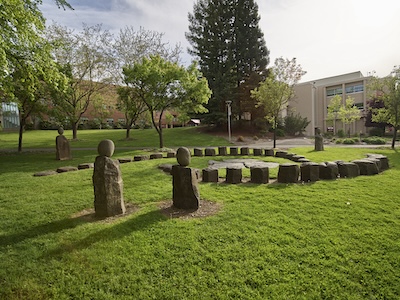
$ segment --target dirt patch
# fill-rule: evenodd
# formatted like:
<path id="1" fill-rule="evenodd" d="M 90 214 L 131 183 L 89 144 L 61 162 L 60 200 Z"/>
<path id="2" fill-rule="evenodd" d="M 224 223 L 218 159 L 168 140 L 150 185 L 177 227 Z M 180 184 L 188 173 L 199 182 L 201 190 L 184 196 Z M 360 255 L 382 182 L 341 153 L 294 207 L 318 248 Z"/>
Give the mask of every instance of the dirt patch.
<path id="1" fill-rule="evenodd" d="M 172 205 L 172 201 L 164 201 L 158 204 L 161 213 L 165 216 L 169 218 L 189 219 L 196 218 L 202 218 L 214 215 L 218 213 L 221 209 L 221 205 L 215 202 L 204 200 L 200 200 L 199 207 L 197 210 L 179 209 Z"/>
<path id="2" fill-rule="evenodd" d="M 71 218 L 79 219 L 86 222 L 94 222 L 98 221 L 100 222 L 109 223 L 120 218 L 125 217 L 134 213 L 138 211 L 140 207 L 136 205 L 131 203 L 125 203 L 125 206 L 126 210 L 125 214 L 122 214 L 110 217 L 102 218 L 98 218 L 95 216 L 95 212 L 94 208 L 85 209 L 79 212 L 72 215 Z"/>

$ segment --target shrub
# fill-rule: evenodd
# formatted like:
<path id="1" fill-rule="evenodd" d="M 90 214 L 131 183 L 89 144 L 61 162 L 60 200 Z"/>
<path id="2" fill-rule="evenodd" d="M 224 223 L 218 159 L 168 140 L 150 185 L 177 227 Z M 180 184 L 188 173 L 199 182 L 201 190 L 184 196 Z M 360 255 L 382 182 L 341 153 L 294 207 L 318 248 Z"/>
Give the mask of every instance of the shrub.
<path id="1" fill-rule="evenodd" d="M 253 136 L 253 140 L 257 141 L 258 140 L 259 140 L 258 136 Z"/>
<path id="2" fill-rule="evenodd" d="M 355 142 L 353 138 L 345 138 L 342 143 L 345 144 L 349 144 L 347 145 L 351 144 L 355 144 Z"/>
<path id="3" fill-rule="evenodd" d="M 385 144 L 386 142 L 386 140 L 385 139 L 381 137 L 374 136 L 372 137 L 368 137 L 363 139 L 362 141 L 368 144 L 379 145 Z"/>
<path id="4" fill-rule="evenodd" d="M 335 141 L 336 144 L 340 144 L 344 141 L 342 139 L 338 139 Z"/>
<path id="5" fill-rule="evenodd" d="M 380 137 L 384 136 L 384 128 L 374 127 L 369 130 L 369 136 L 372 137 Z"/>
<path id="6" fill-rule="evenodd" d="M 279 137 L 283 137 L 285 136 L 285 132 L 284 130 L 280 128 L 276 128 L 276 136 Z"/>
<path id="7" fill-rule="evenodd" d="M 244 142 L 245 141 L 243 136 L 239 136 L 237 139 L 237 142 Z"/>
<path id="8" fill-rule="evenodd" d="M 299 113 L 295 115 L 292 111 L 291 113 L 286 116 L 283 121 L 284 121 L 284 129 L 287 134 L 290 135 L 294 136 L 298 134 L 302 134 L 310 123 L 306 117 L 303 118 Z"/>
<path id="9" fill-rule="evenodd" d="M 337 133 L 337 136 L 340 138 L 344 138 L 345 136 L 345 131 L 343 129 L 339 129 Z"/>

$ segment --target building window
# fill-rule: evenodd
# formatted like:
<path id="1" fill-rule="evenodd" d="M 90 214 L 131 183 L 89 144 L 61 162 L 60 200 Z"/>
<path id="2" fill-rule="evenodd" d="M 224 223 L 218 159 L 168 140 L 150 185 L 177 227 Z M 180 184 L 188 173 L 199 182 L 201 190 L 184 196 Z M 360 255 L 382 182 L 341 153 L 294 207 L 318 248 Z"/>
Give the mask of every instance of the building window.
<path id="1" fill-rule="evenodd" d="M 362 103 L 355 103 L 354 106 L 356 106 L 358 109 L 363 110 L 364 108 L 364 104 Z"/>
<path id="2" fill-rule="evenodd" d="M 327 97 L 338 95 L 342 95 L 343 92 L 341 87 L 330 87 L 332 88 L 327 88 L 326 93 Z"/>
<path id="3" fill-rule="evenodd" d="M 363 84 L 354 84 L 356 85 L 352 84 L 354 85 L 346 86 L 345 92 L 346 90 L 346 94 L 348 94 L 362 92 L 364 91 L 364 87 Z"/>

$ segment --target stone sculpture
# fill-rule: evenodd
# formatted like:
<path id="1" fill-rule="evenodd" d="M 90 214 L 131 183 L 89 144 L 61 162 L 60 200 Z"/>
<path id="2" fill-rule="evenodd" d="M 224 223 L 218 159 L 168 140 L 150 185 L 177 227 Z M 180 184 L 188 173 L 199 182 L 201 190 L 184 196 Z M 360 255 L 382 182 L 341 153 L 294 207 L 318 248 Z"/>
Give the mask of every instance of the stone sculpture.
<path id="1" fill-rule="evenodd" d="M 58 130 L 59 135 L 56 138 L 56 159 L 59 160 L 68 160 L 72 159 L 69 142 L 67 138 L 63 135 L 64 131 L 64 130 L 61 126 Z"/>
<path id="2" fill-rule="evenodd" d="M 109 217 L 125 213 L 126 209 L 125 208 L 123 196 L 123 181 L 122 179 L 119 161 L 111 159 L 115 148 L 113 141 L 109 140 L 102 140 L 98 146 L 98 153 L 100 155 L 96 157 L 94 165 L 93 181 L 94 191 L 94 201 L 95 215 L 100 218 Z"/>
<path id="3" fill-rule="evenodd" d="M 177 150 L 176 156 L 178 165 L 172 166 L 173 186 L 173 206 L 180 209 L 192 209 L 197 210 L 199 207 L 200 195 L 198 187 L 198 181 L 195 169 L 188 167 L 190 163 L 191 157 L 189 149 L 182 147 Z"/>
<path id="4" fill-rule="evenodd" d="M 322 151 L 324 150 L 323 139 L 323 135 L 322 137 L 320 128 L 316 127 L 315 130 L 315 151 Z"/>

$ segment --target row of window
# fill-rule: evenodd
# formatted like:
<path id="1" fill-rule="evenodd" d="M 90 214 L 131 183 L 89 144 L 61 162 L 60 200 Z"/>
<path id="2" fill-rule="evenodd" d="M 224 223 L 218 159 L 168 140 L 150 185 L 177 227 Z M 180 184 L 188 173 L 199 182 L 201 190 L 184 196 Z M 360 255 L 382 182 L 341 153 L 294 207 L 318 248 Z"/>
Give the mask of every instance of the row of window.
<path id="1" fill-rule="evenodd" d="M 346 86 L 345 89 L 345 93 L 348 94 L 362 92 L 364 91 L 364 87 L 363 84 L 355 84 L 357 85 Z M 326 94 L 328 97 L 338 95 L 342 95 L 343 91 L 342 87 L 336 87 L 334 88 L 330 88 L 326 90 Z"/>

